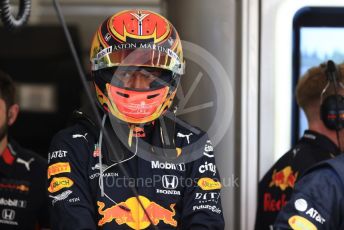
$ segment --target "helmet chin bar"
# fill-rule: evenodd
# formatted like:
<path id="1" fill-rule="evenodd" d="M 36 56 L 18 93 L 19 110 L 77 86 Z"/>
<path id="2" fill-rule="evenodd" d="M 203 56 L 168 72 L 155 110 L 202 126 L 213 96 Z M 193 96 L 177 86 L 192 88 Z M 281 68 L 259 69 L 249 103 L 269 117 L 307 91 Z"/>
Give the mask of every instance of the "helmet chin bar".
<path id="1" fill-rule="evenodd" d="M 107 83 L 105 87 L 106 93 L 105 95 L 96 84 L 95 86 L 98 100 L 105 111 L 111 114 L 120 120 L 132 124 L 143 124 L 148 123 L 160 117 L 164 111 L 166 111 L 170 106 L 176 93 L 176 88 L 174 87 L 174 91 L 169 90 L 172 89 L 167 86 L 159 89 L 146 92 L 140 92 L 132 90 L 124 89 L 112 85 Z"/>

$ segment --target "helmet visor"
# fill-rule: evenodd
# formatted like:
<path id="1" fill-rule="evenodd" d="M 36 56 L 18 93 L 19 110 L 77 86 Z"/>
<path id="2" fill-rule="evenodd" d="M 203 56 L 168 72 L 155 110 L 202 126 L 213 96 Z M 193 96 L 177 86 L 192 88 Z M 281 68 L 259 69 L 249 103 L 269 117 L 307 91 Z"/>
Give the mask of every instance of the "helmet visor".
<path id="1" fill-rule="evenodd" d="M 149 48 L 145 48 L 121 49 L 109 47 L 99 52 L 96 57 L 92 59 L 92 70 L 95 71 L 105 68 L 113 67 L 118 66 L 136 66 L 149 67 L 160 68 L 172 71 L 172 72 L 180 75 L 184 74 L 184 64 L 177 54 L 173 51 L 164 47 L 155 45 L 147 44 L 142 45 L 142 47 L 151 47 Z M 131 44 L 136 46 L 138 44 Z M 129 43 L 124 45 L 130 45 Z"/>
<path id="2" fill-rule="evenodd" d="M 96 82 L 100 80 L 104 83 L 109 83 L 114 86 L 124 89 L 127 89 L 137 91 L 149 91 L 159 89 L 167 86 L 170 87 L 175 87 L 178 81 L 177 80 L 179 75 L 172 74 L 172 72 L 168 70 L 160 69 L 156 68 L 140 67 L 122 67 L 104 69 L 97 71 Z"/>

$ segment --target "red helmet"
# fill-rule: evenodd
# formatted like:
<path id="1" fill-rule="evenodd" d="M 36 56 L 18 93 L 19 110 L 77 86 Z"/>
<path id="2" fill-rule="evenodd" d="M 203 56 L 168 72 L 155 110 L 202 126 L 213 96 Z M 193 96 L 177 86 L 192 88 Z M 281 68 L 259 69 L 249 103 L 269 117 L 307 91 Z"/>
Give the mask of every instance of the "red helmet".
<path id="1" fill-rule="evenodd" d="M 93 39 L 90 55 L 93 79 L 95 86 L 98 100 L 104 109 L 119 119 L 129 123 L 138 124 L 146 123 L 155 120 L 165 111 L 169 108 L 175 95 L 180 76 L 184 73 L 185 66 L 184 62 L 181 42 L 178 34 L 176 30 L 170 22 L 159 14 L 146 10 L 130 10 L 126 11 L 122 11 L 110 17 L 101 24 Z M 144 89 L 130 87 L 126 86 L 125 82 L 138 72 L 150 77 L 149 86 Z"/>

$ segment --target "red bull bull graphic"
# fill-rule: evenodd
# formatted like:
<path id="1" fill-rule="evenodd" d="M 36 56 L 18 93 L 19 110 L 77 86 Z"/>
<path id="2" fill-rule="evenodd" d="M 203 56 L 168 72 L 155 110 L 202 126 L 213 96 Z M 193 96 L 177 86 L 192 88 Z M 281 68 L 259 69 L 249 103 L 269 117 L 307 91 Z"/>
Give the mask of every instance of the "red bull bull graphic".
<path id="1" fill-rule="evenodd" d="M 119 226 L 128 222 L 134 222 L 134 220 L 132 217 L 131 212 L 129 208 L 125 203 L 125 202 L 118 203 L 118 204 L 104 210 L 103 209 L 106 205 L 102 202 L 97 202 L 98 206 L 98 210 L 99 214 L 103 216 L 101 220 L 98 223 L 99 226 L 101 226 L 112 221 L 114 219 Z"/>
<path id="2" fill-rule="evenodd" d="M 280 188 L 283 191 L 287 189 L 288 187 L 293 188 L 295 184 L 298 175 L 298 171 L 294 173 L 291 167 L 292 166 L 288 166 L 283 169 L 277 172 L 277 170 L 274 170 L 272 177 L 272 181 L 270 182 L 269 187 L 275 186 Z"/>
<path id="3" fill-rule="evenodd" d="M 138 196 L 143 205 L 149 217 L 148 218 L 141 206 L 136 197 L 132 197 L 109 208 L 104 209 L 105 205 L 103 202 L 98 201 L 98 211 L 102 218 L 98 221 L 98 226 L 101 226 L 107 223 L 114 221 L 119 225 L 126 224 L 131 228 L 136 230 L 145 229 L 152 224 L 156 226 L 161 221 L 166 224 L 176 227 L 178 222 L 173 218 L 176 212 L 174 208 L 175 204 L 171 204 L 169 210 L 154 202 L 152 202 L 147 198 L 143 196 Z"/>

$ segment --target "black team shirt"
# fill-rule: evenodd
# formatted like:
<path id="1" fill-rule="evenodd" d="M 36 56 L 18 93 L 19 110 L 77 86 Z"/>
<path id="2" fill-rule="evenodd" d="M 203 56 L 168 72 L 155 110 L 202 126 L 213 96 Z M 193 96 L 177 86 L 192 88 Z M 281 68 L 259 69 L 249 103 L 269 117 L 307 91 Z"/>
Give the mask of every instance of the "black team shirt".
<path id="1" fill-rule="evenodd" d="M 13 142 L 10 142 L 0 157 L 0 230 L 26 230 L 43 229 L 49 227 L 49 220 L 48 201 L 46 189 L 46 172 L 47 162 L 40 156 L 32 152 L 22 148 L 17 144 Z"/>

